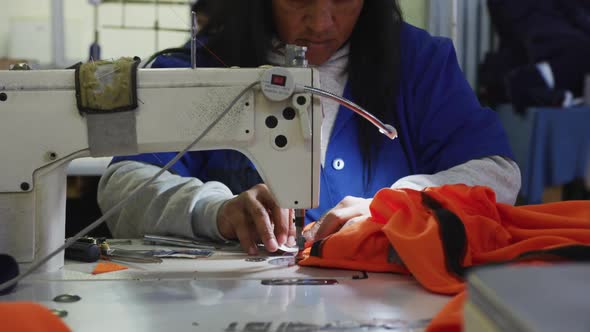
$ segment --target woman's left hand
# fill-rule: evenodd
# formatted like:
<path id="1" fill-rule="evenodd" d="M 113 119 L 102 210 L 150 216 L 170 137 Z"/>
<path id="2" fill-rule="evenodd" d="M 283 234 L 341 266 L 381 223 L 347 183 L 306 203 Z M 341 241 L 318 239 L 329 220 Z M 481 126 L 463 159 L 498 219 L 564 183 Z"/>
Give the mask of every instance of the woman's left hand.
<path id="1" fill-rule="evenodd" d="M 307 240 L 317 240 L 322 239 L 331 234 L 335 233 L 343 227 L 363 220 L 370 216 L 370 212 L 369 207 L 372 200 L 358 197 L 347 196 L 339 203 L 320 218 L 308 233 L 304 235 Z"/>

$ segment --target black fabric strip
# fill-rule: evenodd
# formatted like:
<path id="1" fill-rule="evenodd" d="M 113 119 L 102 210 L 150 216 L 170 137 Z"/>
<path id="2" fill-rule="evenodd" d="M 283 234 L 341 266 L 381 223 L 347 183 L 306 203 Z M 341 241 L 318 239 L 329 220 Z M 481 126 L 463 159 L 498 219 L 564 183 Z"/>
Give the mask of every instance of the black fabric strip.
<path id="1" fill-rule="evenodd" d="M 313 243 L 310 251 L 310 255 L 316 257 L 321 257 L 322 255 L 322 249 L 324 241 L 325 240 L 318 240 Z"/>
<path id="2" fill-rule="evenodd" d="M 543 250 L 538 250 L 526 252 L 519 255 L 514 259 L 510 262 L 516 262 L 524 260 L 533 260 L 537 259 L 542 260 L 549 260 L 547 256 L 551 256 L 570 260 L 575 261 L 590 261 L 590 246 L 586 245 L 567 245 L 560 247 L 551 249 Z"/>
<path id="3" fill-rule="evenodd" d="M 465 276 L 466 270 L 462 265 L 466 250 L 467 241 L 465 228 L 460 218 L 451 211 L 442 207 L 440 203 L 424 192 L 421 192 L 422 196 L 422 203 L 433 212 L 439 224 L 440 236 L 446 259 L 446 266 L 448 271 L 462 278 Z"/>

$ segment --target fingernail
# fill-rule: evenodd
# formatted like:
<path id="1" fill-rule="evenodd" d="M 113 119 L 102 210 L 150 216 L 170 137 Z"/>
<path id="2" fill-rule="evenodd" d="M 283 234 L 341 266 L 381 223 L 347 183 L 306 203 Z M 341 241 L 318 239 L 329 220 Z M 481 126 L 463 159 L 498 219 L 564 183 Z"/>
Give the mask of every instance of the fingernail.
<path id="1" fill-rule="evenodd" d="M 287 241 L 287 245 L 291 247 L 295 246 L 296 245 L 296 241 L 294 236 L 289 236 Z"/>
<path id="2" fill-rule="evenodd" d="M 276 249 L 274 250 L 278 249 L 279 246 L 276 239 L 274 239 L 274 238 L 270 240 L 270 245 Z"/>
<path id="3" fill-rule="evenodd" d="M 279 246 L 285 244 L 288 239 L 286 234 L 282 234 L 278 236 L 277 235 L 276 239 Z"/>

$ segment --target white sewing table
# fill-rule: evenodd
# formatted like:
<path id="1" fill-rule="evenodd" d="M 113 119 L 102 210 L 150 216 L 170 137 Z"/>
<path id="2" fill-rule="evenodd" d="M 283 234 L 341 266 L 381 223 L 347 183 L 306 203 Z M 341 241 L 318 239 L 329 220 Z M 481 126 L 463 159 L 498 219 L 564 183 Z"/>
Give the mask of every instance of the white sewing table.
<path id="1" fill-rule="evenodd" d="M 188 259 L 164 259 L 162 264 L 116 262 L 128 266 L 127 270 L 95 275 L 90 274 L 96 264 L 70 261 L 58 272 L 33 274 L 19 284 L 14 293 L 0 297 L 0 301 L 35 301 L 51 309 L 65 310 L 68 314 L 62 319 L 74 331 L 94 331 L 101 332 L 134 331 L 279 332 L 346 331 L 422 331 L 434 315 L 451 299 L 428 293 L 411 278 L 398 275 L 280 265 L 289 258 L 262 255 L 260 261 L 246 261 L 250 257 L 241 253 L 216 251 L 210 258 Z M 52 300 L 60 294 L 70 294 L 82 297 L 78 302 L 60 303 Z M 132 245 L 116 245 L 111 247 L 135 249 L 174 248 L 162 246 L 146 246 L 134 240 Z"/>

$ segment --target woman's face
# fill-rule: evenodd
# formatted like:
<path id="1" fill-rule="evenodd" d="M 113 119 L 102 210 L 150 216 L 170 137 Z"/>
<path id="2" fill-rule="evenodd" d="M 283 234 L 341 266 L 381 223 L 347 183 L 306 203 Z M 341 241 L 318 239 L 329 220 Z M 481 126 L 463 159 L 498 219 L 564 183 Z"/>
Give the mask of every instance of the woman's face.
<path id="1" fill-rule="evenodd" d="M 363 7 L 364 0 L 272 0 L 273 17 L 279 37 L 283 42 L 307 47 L 306 57 L 311 65 L 320 65 L 326 61 L 349 39 Z"/>

